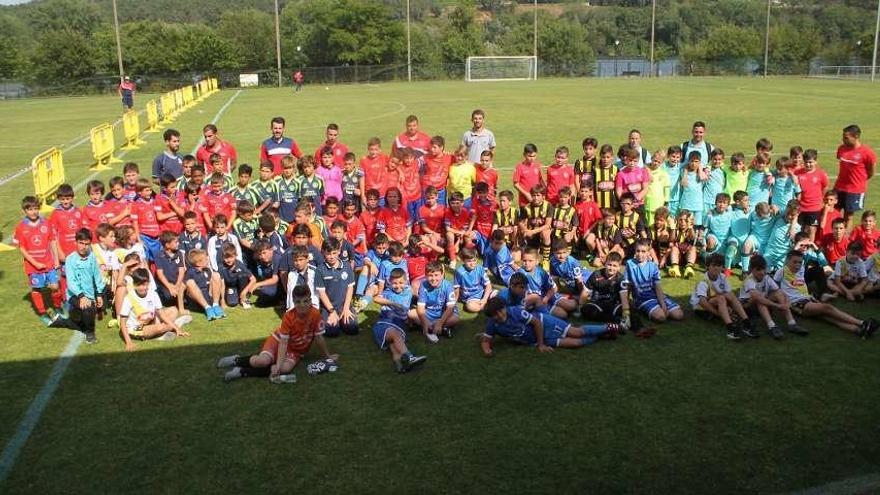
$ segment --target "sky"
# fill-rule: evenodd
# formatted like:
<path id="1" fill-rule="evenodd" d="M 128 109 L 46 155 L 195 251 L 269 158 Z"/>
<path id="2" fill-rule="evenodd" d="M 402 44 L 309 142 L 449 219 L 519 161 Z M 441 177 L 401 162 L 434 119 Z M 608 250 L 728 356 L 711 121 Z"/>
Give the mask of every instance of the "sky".
<path id="1" fill-rule="evenodd" d="M 30 2 L 29 1 L 31 0 L 0 0 L 0 5 L 11 5 Z"/>

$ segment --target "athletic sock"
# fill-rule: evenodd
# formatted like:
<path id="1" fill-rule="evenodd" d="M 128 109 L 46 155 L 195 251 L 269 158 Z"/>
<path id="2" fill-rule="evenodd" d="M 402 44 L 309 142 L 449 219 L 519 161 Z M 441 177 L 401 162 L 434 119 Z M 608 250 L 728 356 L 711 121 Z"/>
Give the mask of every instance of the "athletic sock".
<path id="1" fill-rule="evenodd" d="M 63 292 L 59 289 L 51 292 L 51 296 L 52 304 L 54 308 L 61 309 L 64 303 L 63 296 Z"/>
<path id="2" fill-rule="evenodd" d="M 733 264 L 736 254 L 736 244 L 729 244 L 726 248 L 724 256 L 725 258 L 725 268 L 729 269 L 732 268 Z"/>
<path id="3" fill-rule="evenodd" d="M 580 340 L 583 346 L 584 345 L 590 345 L 596 341 L 596 337 L 592 337 L 586 336 L 587 337 L 582 337 Z"/>
<path id="4" fill-rule="evenodd" d="M 355 295 L 363 296 L 365 292 L 369 279 L 368 275 L 364 273 L 360 273 L 358 277 L 355 291 Z"/>
<path id="5" fill-rule="evenodd" d="M 750 261 L 751 255 L 745 256 L 745 255 L 741 257 L 741 265 L 743 274 L 744 274 L 748 273 L 750 264 Z"/>
<path id="6" fill-rule="evenodd" d="M 788 321 L 788 325 L 796 325 L 796 320 L 792 319 Z"/>
<path id="7" fill-rule="evenodd" d="M 46 310 L 45 303 L 43 296 L 42 291 L 38 290 L 31 290 L 30 296 L 33 304 L 38 315 L 42 315 L 46 314 Z"/>
<path id="8" fill-rule="evenodd" d="M 542 244 L 540 250 L 540 251 L 542 258 L 542 262 L 545 263 L 549 263 L 551 247 L 547 244 Z"/>
<path id="9" fill-rule="evenodd" d="M 240 367 L 242 377 L 269 377 L 271 369 L 269 367 L 261 368 L 256 368 L 248 366 Z"/>
<path id="10" fill-rule="evenodd" d="M 593 337 L 607 333 L 608 329 L 606 324 L 589 324 L 581 326 L 586 336 Z"/>
<path id="11" fill-rule="evenodd" d="M 250 361 L 251 355 L 246 355 L 248 356 L 237 356 L 234 361 L 234 366 L 239 366 L 237 367 L 245 368 L 250 367 Z"/>

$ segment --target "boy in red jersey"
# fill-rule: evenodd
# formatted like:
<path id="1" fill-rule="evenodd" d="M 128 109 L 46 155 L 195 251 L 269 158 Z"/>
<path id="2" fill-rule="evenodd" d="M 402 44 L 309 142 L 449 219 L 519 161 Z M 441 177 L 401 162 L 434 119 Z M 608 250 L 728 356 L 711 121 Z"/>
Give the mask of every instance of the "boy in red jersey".
<path id="1" fill-rule="evenodd" d="M 837 157 L 839 161 L 839 173 L 833 188 L 838 194 L 838 200 L 839 206 L 844 212 L 847 228 L 852 227 L 852 218 L 856 212 L 862 209 L 868 181 L 873 177 L 877 161 L 875 152 L 869 147 L 862 144 L 860 139 L 861 131 L 858 125 L 850 125 L 843 129 L 842 138 L 842 143 L 837 150 Z"/>
<path id="2" fill-rule="evenodd" d="M 833 229 L 832 225 L 835 219 L 842 218 L 842 213 L 836 208 L 837 202 L 837 193 L 833 190 L 829 190 L 824 193 L 823 203 L 818 222 L 818 229 L 815 242 L 819 247 L 822 247 L 825 237 L 831 234 Z"/>
<path id="3" fill-rule="evenodd" d="M 817 151 L 813 149 L 808 149 L 800 155 L 803 160 L 803 167 L 796 174 L 801 191 L 799 199 L 800 210 L 798 221 L 804 230 L 810 237 L 811 242 L 816 239 L 823 211 L 823 194 L 829 183 L 828 175 L 819 167 L 817 159 Z M 797 152 L 793 147 L 792 155 Z"/>
<path id="4" fill-rule="evenodd" d="M 459 192 L 454 192 L 449 197 L 449 208 L 447 208 L 444 218 L 444 223 L 446 234 L 446 245 L 450 268 L 454 270 L 456 266 L 457 254 L 460 247 L 468 247 L 471 243 L 473 239 L 473 234 L 471 230 L 472 220 L 472 213 L 464 207 L 464 196 Z"/>
<path id="5" fill-rule="evenodd" d="M 402 195 L 402 203 L 406 208 L 410 218 L 416 218 L 418 214 L 418 209 L 422 202 L 422 190 L 420 184 L 420 168 L 414 151 L 410 149 L 404 149 L 401 153 L 402 163 L 400 169 L 400 187 Z"/>
<path id="6" fill-rule="evenodd" d="M 363 223 L 366 242 L 368 246 L 372 245 L 376 232 L 376 227 L 378 215 L 380 211 L 379 205 L 380 199 L 380 194 L 378 189 L 366 189 L 365 202 L 359 216 L 360 221 Z"/>
<path id="7" fill-rule="evenodd" d="M 602 220 L 602 214 L 598 205 L 593 199 L 593 191 L 592 187 L 581 187 L 578 192 L 578 197 L 575 205 L 575 209 L 577 213 L 578 223 L 577 229 L 578 235 L 578 239 L 575 247 L 583 252 L 587 251 L 588 238 L 592 233 L 592 229 L 596 222 Z"/>
<path id="8" fill-rule="evenodd" d="M 291 372 L 296 365 L 309 350 L 313 342 L 317 345 L 323 356 L 335 364 L 338 355 L 329 353 L 323 334 L 325 324 L 318 309 L 312 306 L 311 291 L 307 285 L 299 285 L 292 289 L 293 308 L 285 313 L 278 328 L 264 340 L 259 354 L 249 356 L 231 355 L 220 359 L 217 364 L 218 368 L 233 367 L 223 376 L 226 382 L 245 377 L 268 377 L 274 383 L 282 383 L 296 381 Z"/>
<path id="9" fill-rule="evenodd" d="M 117 176 L 111 178 L 108 183 L 110 191 L 106 198 L 107 202 L 107 207 L 113 215 L 122 218 L 113 226 L 118 227 L 131 225 L 130 213 L 131 201 L 126 198 L 125 182 L 123 178 Z"/>
<path id="10" fill-rule="evenodd" d="M 411 148 L 417 153 L 417 157 L 420 158 L 429 152 L 431 139 L 428 134 L 421 131 L 418 117 L 414 115 L 409 115 L 405 120 L 405 131 L 397 136 L 392 147 L 392 153 L 407 148 Z"/>
<path id="11" fill-rule="evenodd" d="M 869 259 L 877 250 L 876 244 L 880 238 L 880 232 L 876 227 L 876 214 L 874 210 L 865 210 L 861 217 L 861 224 L 853 229 L 849 238 L 850 243 L 860 242 L 862 245 L 862 249 L 859 255 L 863 261 Z"/>
<path id="12" fill-rule="evenodd" d="M 39 215 L 40 202 L 35 196 L 25 196 L 21 201 L 24 219 L 17 225 L 12 238 L 12 244 L 18 247 L 24 260 L 24 270 L 31 288 L 30 296 L 36 311 L 41 321 L 48 326 L 52 324 L 59 316 L 57 312 L 61 310 L 63 303 L 63 295 L 59 287 L 59 275 L 58 270 L 60 263 L 53 253 L 52 246 L 55 240 L 53 230 L 48 222 Z M 47 288 L 51 295 L 50 309 L 54 310 L 52 315 L 48 314 L 42 291 Z"/>
<path id="13" fill-rule="evenodd" d="M 159 240 L 159 236 L 161 232 L 157 215 L 162 207 L 155 201 L 151 182 L 147 179 L 138 179 L 138 198 L 132 205 L 132 211 L 131 216 L 135 230 L 139 235 L 145 249 L 145 253 L 147 257 L 147 261 L 153 261 L 161 250 L 161 244 Z"/>
<path id="14" fill-rule="evenodd" d="M 529 143 L 524 146 L 523 156 L 523 160 L 517 164 L 514 172 L 513 179 L 514 186 L 519 193 L 519 207 L 527 206 L 532 200 L 530 191 L 534 186 L 544 183 L 542 173 L 542 167 L 537 158 L 538 149 L 536 145 Z"/>
<path id="15" fill-rule="evenodd" d="M 364 189 L 367 191 L 371 189 L 376 189 L 381 197 L 384 193 L 384 176 L 389 160 L 389 156 L 381 152 L 381 140 L 377 137 L 369 138 L 367 149 L 367 155 L 361 158 L 359 164 L 364 176 Z"/>
<path id="16" fill-rule="evenodd" d="M 395 240 L 404 245 L 408 243 L 410 235 L 412 234 L 412 221 L 406 209 L 401 203 L 401 193 L 398 188 L 394 187 L 388 190 L 386 194 L 386 206 L 381 209 L 377 217 L 376 228 L 378 232 L 382 232 L 389 236 L 390 240 Z"/>
<path id="17" fill-rule="evenodd" d="M 363 223 L 357 215 L 358 206 L 355 200 L 349 198 L 344 200 L 342 204 L 342 208 L 343 212 L 342 219 L 347 225 L 345 233 L 346 240 L 350 243 L 357 256 L 363 257 L 367 251 L 367 246 L 365 228 Z"/>
<path id="18" fill-rule="evenodd" d="M 231 225 L 235 221 L 236 211 L 235 207 L 236 201 L 232 195 L 224 191 L 225 183 L 225 179 L 223 175 L 219 173 L 214 173 L 211 176 L 209 185 L 201 195 L 202 211 L 206 226 L 209 231 L 213 231 L 213 220 L 216 215 L 221 214 L 225 215 Z"/>
<path id="19" fill-rule="evenodd" d="M 68 255 L 76 250 L 76 233 L 85 226 L 84 217 L 81 210 L 73 205 L 74 195 L 74 189 L 68 184 L 62 184 L 58 189 L 56 195 L 59 204 L 51 214 L 48 221 L 53 230 L 54 241 L 53 246 L 55 255 L 58 260 L 64 260 Z"/>
<path id="20" fill-rule="evenodd" d="M 184 213 L 184 209 L 177 204 L 178 193 L 176 181 L 172 175 L 168 174 L 163 174 L 159 179 L 160 183 L 161 193 L 154 198 L 160 210 L 156 214 L 160 226 L 160 230 L 165 231 L 170 231 L 176 234 L 180 234 L 183 229 L 182 217 Z"/>
<path id="21" fill-rule="evenodd" d="M 498 180 L 498 170 L 494 168 L 493 159 L 493 152 L 490 150 L 484 150 L 480 156 L 480 160 L 476 169 L 476 183 L 482 182 L 488 184 L 488 194 L 491 199 L 495 200 L 496 196 Z"/>
<path id="22" fill-rule="evenodd" d="M 139 168 L 137 164 L 133 162 L 128 162 L 123 165 L 124 191 L 124 195 L 125 199 L 131 202 L 136 201 L 138 194 L 138 180 L 140 179 Z"/>
<path id="23" fill-rule="evenodd" d="M 553 164 L 547 168 L 547 190 L 546 199 L 554 207 L 558 205 L 559 199 L 559 191 L 564 187 L 568 187 L 573 191 L 576 186 L 575 173 L 573 167 L 568 162 L 569 152 L 568 148 L 564 146 L 560 146 L 555 151 Z"/>
<path id="24" fill-rule="evenodd" d="M 439 204 L 443 205 L 447 204 L 447 194 L 446 187 L 448 179 L 449 171 L 453 161 L 453 155 L 444 152 L 445 144 L 445 139 L 439 135 L 431 138 L 431 144 L 429 153 L 424 158 L 424 172 L 421 177 L 421 186 L 425 192 L 428 187 L 432 186 L 436 189 Z"/>
<path id="25" fill-rule="evenodd" d="M 475 195 L 472 205 L 472 216 L 469 230 L 475 232 L 481 247 L 489 242 L 493 228 L 495 213 L 498 208 L 498 205 L 493 196 L 490 195 L 490 186 L 484 182 L 478 182 L 474 187 Z"/>
<path id="26" fill-rule="evenodd" d="M 822 248 L 828 262 L 832 267 L 839 259 L 844 258 L 850 241 L 846 234 L 846 221 L 841 217 L 836 219 L 832 223 L 832 232 L 824 236 L 822 240 Z"/>
<path id="27" fill-rule="evenodd" d="M 429 238 L 434 243 L 439 243 L 444 237 L 443 221 L 444 222 L 446 207 L 439 202 L 439 193 L 437 188 L 432 185 L 428 185 L 424 191 L 425 203 L 419 209 L 418 215 L 419 233 Z"/>
<path id="28" fill-rule="evenodd" d="M 86 188 L 89 200 L 82 209 L 83 218 L 86 227 L 94 234 L 98 225 L 102 223 L 107 223 L 114 225 L 121 219 L 121 215 L 114 215 L 110 205 L 105 201 L 104 196 L 105 191 L 103 182 L 97 180 L 88 181 Z"/>

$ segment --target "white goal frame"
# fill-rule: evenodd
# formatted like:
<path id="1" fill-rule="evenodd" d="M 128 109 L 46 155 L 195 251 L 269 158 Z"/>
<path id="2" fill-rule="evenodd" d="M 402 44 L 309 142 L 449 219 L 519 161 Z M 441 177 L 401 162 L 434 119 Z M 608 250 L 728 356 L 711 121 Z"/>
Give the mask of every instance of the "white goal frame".
<path id="1" fill-rule="evenodd" d="M 533 56 L 473 56 L 466 59 L 466 72 L 465 77 L 467 82 L 486 82 L 509 81 L 514 81 L 537 80 L 537 66 L 538 62 L 537 57 Z M 474 79 L 472 76 L 472 62 L 483 60 L 503 60 L 506 59 L 517 59 L 530 61 L 527 76 L 524 77 L 482 78 Z"/>

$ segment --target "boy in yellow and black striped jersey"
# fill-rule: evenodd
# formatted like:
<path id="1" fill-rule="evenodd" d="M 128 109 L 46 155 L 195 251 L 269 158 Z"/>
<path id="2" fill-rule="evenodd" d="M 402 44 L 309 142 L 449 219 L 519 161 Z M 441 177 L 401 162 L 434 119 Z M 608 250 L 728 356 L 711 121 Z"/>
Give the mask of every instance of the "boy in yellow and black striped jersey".
<path id="1" fill-rule="evenodd" d="M 635 243 L 639 238 L 648 238 L 646 226 L 642 214 L 634 208 L 635 196 L 630 192 L 626 192 L 621 195 L 619 202 L 622 210 L 615 217 L 615 223 L 620 230 L 622 241 L 622 246 L 627 257 L 632 257 Z"/>
<path id="2" fill-rule="evenodd" d="M 598 140 L 593 137 L 587 137 L 582 142 L 584 156 L 580 159 L 576 160 L 574 167 L 576 176 L 577 192 L 584 188 L 593 189 L 595 181 L 595 170 L 599 165 L 599 156 L 597 155 L 598 147 Z"/>
<path id="3" fill-rule="evenodd" d="M 549 271 L 549 265 L 551 234 L 551 226 L 554 209 L 545 199 L 546 189 L 543 184 L 538 184 L 529 189 L 533 200 L 528 204 L 521 207 L 519 228 L 522 238 L 523 245 L 533 247 L 541 247 L 542 265 L 546 265 Z"/>
<path id="4" fill-rule="evenodd" d="M 553 209 L 551 232 L 551 244 L 557 239 L 564 240 L 566 245 L 570 247 L 576 239 L 578 220 L 577 212 L 575 208 L 572 204 L 572 191 L 567 185 L 559 190 L 559 199 L 557 207 Z"/>
<path id="5" fill-rule="evenodd" d="M 618 200 L 615 190 L 615 183 L 617 172 L 614 162 L 614 151 L 612 145 L 604 144 L 600 150 L 600 158 L 599 165 L 594 171 L 594 199 L 601 208 L 609 208 L 616 211 L 618 207 Z"/>
<path id="6" fill-rule="evenodd" d="M 498 209 L 496 210 L 492 228 L 492 232 L 499 230 L 503 231 L 505 235 L 505 241 L 509 248 L 518 247 L 520 243 L 518 228 L 518 215 L 516 209 L 512 206 L 514 194 L 508 190 L 504 190 L 499 193 Z"/>
<path id="7" fill-rule="evenodd" d="M 600 267 L 604 265 L 606 256 L 611 252 L 617 252 L 622 258 L 624 255 L 624 251 L 622 247 L 622 240 L 621 231 L 616 222 L 616 218 L 614 212 L 608 208 L 601 208 L 603 219 L 594 226 L 590 236 L 588 236 L 587 241 L 588 248 L 594 257 L 592 262 L 593 266 Z"/>

